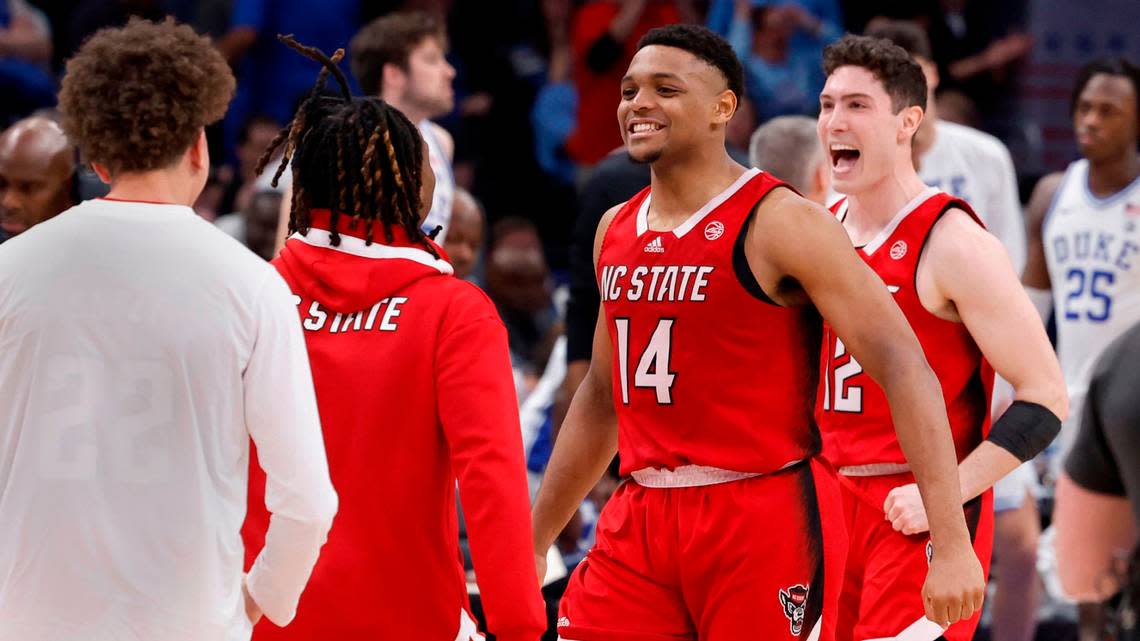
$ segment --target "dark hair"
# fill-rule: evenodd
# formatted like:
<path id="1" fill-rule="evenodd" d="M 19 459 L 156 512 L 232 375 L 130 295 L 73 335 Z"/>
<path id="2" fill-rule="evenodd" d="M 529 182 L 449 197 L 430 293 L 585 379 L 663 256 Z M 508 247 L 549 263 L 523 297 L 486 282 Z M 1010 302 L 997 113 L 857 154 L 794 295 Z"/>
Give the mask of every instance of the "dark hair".
<path id="1" fill-rule="evenodd" d="M 1140 67 L 1123 57 L 1101 58 L 1085 64 L 1079 71 L 1070 102 L 1070 114 L 1075 113 L 1076 107 L 1081 94 L 1095 75 L 1102 74 L 1124 77 L 1130 81 L 1133 87 L 1137 104 L 1138 122 L 1140 122 Z"/>
<path id="2" fill-rule="evenodd" d="M 883 20 L 867 28 L 863 35 L 874 38 L 885 39 L 900 47 L 913 57 L 921 57 L 929 61 L 933 61 L 932 47 L 928 35 L 914 22 L 903 20 Z"/>
<path id="3" fill-rule="evenodd" d="M 681 49 L 695 56 L 720 71 L 727 83 L 729 89 L 735 93 L 738 99 L 744 99 L 743 88 L 744 83 L 742 65 L 727 41 L 704 26 L 684 24 L 675 24 L 652 29 L 641 38 L 637 46 L 638 50 L 653 45 L 665 46 Z"/>
<path id="4" fill-rule="evenodd" d="M 418 129 L 402 113 L 376 97 L 352 97 L 346 79 L 336 64 L 343 56 L 343 49 L 338 49 L 331 58 L 314 48 L 303 46 L 288 36 L 278 37 L 289 46 L 324 65 L 315 85 L 289 125 L 278 134 L 258 162 L 256 173 L 260 174 L 278 147 L 284 145 L 284 153 L 273 179 L 274 184 L 291 161 L 294 179 L 289 230 L 305 233 L 311 228 L 311 209 L 329 209 L 331 213 L 330 243 L 339 246 L 338 219 L 345 215 L 364 222 L 365 243 L 372 244 L 375 222 L 381 223 L 388 243 L 393 241 L 392 227 L 401 227 L 412 240 L 419 240 L 432 255 L 438 255 L 420 225 L 423 142 Z M 341 90 L 336 96 L 322 93 L 329 72 L 333 74 Z"/>
<path id="5" fill-rule="evenodd" d="M 362 90 L 370 94 L 379 94 L 382 89 L 384 65 L 394 64 L 407 72 L 410 52 L 427 38 L 437 38 L 442 45 L 446 44 L 446 34 L 441 24 L 430 14 L 418 10 L 392 13 L 374 20 L 360 30 L 349 43 L 350 67 Z"/>
<path id="6" fill-rule="evenodd" d="M 885 39 L 864 36 L 848 35 L 825 47 L 823 57 L 823 67 L 826 75 L 830 76 L 837 69 L 844 66 L 854 66 L 863 68 L 871 72 L 883 85 L 892 102 L 892 109 L 896 113 L 907 107 L 918 106 L 925 110 L 927 106 L 927 85 L 921 68 L 903 48 Z"/>
<path id="7" fill-rule="evenodd" d="M 192 146 L 204 127 L 223 118 L 236 84 L 228 63 L 208 39 L 169 18 L 159 23 L 133 18 L 124 27 L 102 29 L 84 43 L 76 55 L 68 61 L 59 96 L 61 126 L 81 150 L 85 160 L 106 166 L 112 173 L 148 171 L 168 167 Z"/>

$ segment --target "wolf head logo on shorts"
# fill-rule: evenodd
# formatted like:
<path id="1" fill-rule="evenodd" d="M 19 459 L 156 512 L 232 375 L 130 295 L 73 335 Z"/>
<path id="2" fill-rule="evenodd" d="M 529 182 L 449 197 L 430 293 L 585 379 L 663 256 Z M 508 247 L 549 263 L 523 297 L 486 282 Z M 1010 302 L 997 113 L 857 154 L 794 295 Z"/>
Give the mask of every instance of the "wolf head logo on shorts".
<path id="1" fill-rule="evenodd" d="M 810 587 L 801 584 L 797 584 L 785 590 L 780 588 L 779 599 L 784 611 L 785 616 L 789 619 L 791 633 L 796 636 L 801 635 L 804 625 L 806 604 Z"/>

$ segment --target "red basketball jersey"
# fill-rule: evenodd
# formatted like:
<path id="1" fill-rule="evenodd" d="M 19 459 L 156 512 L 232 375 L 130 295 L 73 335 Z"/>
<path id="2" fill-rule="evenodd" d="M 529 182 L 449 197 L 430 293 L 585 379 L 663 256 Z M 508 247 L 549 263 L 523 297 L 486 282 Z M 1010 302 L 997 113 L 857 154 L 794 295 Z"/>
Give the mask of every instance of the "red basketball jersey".
<path id="1" fill-rule="evenodd" d="M 981 222 L 966 202 L 931 188 L 902 209 L 874 241 L 858 249 L 858 254 L 880 276 L 916 334 L 926 358 L 941 384 L 959 462 L 980 443 L 989 430 L 989 410 L 993 373 L 964 324 L 945 320 L 930 313 L 921 303 L 917 290 L 917 266 L 932 228 L 945 212 L 953 208 L 965 210 L 981 226 Z M 829 325 L 825 321 L 816 413 L 824 444 L 824 456 L 836 467 L 906 462 L 897 439 L 885 394 L 849 353 Z M 846 200 L 833 205 L 832 211 L 842 219 L 846 212 Z"/>
<path id="2" fill-rule="evenodd" d="M 672 231 L 659 232 L 648 229 L 649 188 L 632 197 L 613 219 L 603 241 L 597 271 L 613 353 L 613 393 L 619 427 L 619 448 L 623 475 L 644 468 L 673 469 L 686 465 L 701 465 L 742 472 L 768 473 L 819 453 L 819 438 L 811 415 L 816 373 L 813 360 L 819 343 L 819 319 L 812 310 L 782 307 L 769 302 L 748 268 L 743 254 L 745 229 L 754 208 L 765 195 L 783 183 L 758 170 L 751 170 Z"/>

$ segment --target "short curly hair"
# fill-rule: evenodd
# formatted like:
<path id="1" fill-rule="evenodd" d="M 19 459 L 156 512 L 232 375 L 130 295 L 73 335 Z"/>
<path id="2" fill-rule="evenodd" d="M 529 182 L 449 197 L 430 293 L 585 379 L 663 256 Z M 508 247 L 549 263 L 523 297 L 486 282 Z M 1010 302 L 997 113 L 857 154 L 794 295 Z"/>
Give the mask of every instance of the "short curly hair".
<path id="1" fill-rule="evenodd" d="M 435 38 L 445 48 L 447 40 L 443 25 L 430 14 L 422 11 L 401 11 L 377 18 L 362 28 L 351 40 L 349 46 L 350 67 L 362 90 L 368 94 L 377 95 L 381 93 L 383 81 L 383 69 L 386 64 L 393 64 L 407 72 L 411 51 L 428 38 Z"/>
<path id="2" fill-rule="evenodd" d="M 727 41 L 704 26 L 685 24 L 675 24 L 652 29 L 639 40 L 637 50 L 653 45 L 667 46 L 684 50 L 720 71 L 724 77 L 729 88 L 740 100 L 744 98 L 744 81 L 742 64 Z"/>
<path id="3" fill-rule="evenodd" d="M 927 106 L 927 85 L 922 69 L 906 50 L 887 39 L 864 36 L 848 35 L 825 47 L 823 57 L 824 73 L 829 76 L 837 69 L 844 66 L 861 67 L 871 72 L 883 85 L 892 102 L 892 109 L 896 114 L 906 107 L 918 106 L 925 110 Z"/>
<path id="4" fill-rule="evenodd" d="M 113 174 L 150 171 L 172 165 L 195 142 L 203 127 L 222 119 L 234 93 L 235 79 L 223 56 L 208 39 L 169 18 L 159 23 L 133 18 L 124 27 L 102 29 L 85 42 L 75 56 L 68 61 L 59 96 L 62 128 L 80 149 L 86 161 L 103 165 Z"/>

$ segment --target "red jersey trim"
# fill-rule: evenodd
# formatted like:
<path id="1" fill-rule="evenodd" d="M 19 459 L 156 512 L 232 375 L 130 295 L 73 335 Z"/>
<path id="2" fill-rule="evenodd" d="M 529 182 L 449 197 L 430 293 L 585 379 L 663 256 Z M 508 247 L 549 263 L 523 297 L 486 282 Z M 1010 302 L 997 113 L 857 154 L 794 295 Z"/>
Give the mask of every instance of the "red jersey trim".
<path id="1" fill-rule="evenodd" d="M 693 214 L 683 223 L 671 231 L 677 238 L 681 238 L 694 228 L 707 216 L 735 194 L 754 177 L 762 173 L 758 168 L 752 168 L 743 173 L 738 179 L 723 191 L 715 196 Z M 639 237 L 650 231 L 658 233 L 670 233 L 667 231 L 650 230 L 648 223 L 648 211 L 651 201 L 651 193 L 645 197 L 638 210 L 636 217 L 636 233 Z"/>

